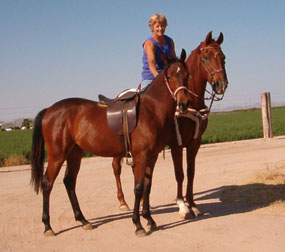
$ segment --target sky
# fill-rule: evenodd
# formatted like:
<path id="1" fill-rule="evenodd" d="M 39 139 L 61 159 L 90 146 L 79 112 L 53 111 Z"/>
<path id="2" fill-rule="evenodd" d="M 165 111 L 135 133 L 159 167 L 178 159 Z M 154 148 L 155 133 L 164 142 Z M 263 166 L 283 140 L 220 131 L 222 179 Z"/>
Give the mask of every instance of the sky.
<path id="1" fill-rule="evenodd" d="M 70 97 L 79 97 L 95 100 L 100 93 L 110 97 L 116 96 L 120 91 L 138 86 L 141 80 L 143 43 L 151 34 L 148 24 L 149 17 L 155 13 L 166 14 L 168 25 L 165 34 L 174 39 L 176 55 L 180 55 L 181 49 L 185 49 L 188 55 L 203 41 L 209 31 L 213 31 L 213 37 L 218 38 L 220 31 L 225 35 L 222 49 L 226 57 L 226 67 L 229 83 L 224 99 L 214 104 L 214 109 L 221 110 L 231 107 L 247 107 L 259 105 L 261 93 L 270 92 L 272 104 L 285 103 L 284 73 L 285 47 L 285 0 L 237 0 L 206 0 L 202 1 L 184 0 L 145 0 L 141 1 L 125 0 L 0 0 L 0 121 L 8 122 L 17 118 L 33 118 L 42 109 L 62 99 Z"/>

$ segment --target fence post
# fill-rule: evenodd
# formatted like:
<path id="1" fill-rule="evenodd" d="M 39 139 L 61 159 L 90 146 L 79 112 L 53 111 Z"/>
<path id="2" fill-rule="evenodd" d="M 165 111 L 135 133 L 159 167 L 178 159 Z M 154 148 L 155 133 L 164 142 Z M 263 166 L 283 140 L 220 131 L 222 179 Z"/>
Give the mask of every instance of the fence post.
<path id="1" fill-rule="evenodd" d="M 272 120 L 271 105 L 271 101 L 270 92 L 265 92 L 267 93 L 262 93 L 261 96 L 262 113 L 263 129 L 264 138 L 271 138 L 273 137 Z"/>

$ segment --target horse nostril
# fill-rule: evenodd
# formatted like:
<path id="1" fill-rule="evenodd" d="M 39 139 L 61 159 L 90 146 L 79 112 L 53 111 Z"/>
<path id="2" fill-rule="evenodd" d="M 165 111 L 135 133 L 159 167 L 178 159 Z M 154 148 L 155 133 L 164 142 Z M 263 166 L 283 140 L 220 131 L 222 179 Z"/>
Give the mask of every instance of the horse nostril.
<path id="1" fill-rule="evenodd" d="M 181 102 L 179 103 L 179 107 L 180 111 L 186 111 L 188 107 L 188 101 L 185 103 Z"/>

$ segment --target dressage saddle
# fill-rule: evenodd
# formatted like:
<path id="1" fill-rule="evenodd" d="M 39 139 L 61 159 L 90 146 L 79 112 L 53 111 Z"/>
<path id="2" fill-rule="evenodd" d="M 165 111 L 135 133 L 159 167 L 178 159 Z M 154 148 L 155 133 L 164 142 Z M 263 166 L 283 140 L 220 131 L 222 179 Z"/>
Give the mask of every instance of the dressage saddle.
<path id="1" fill-rule="evenodd" d="M 100 104 L 107 106 L 107 119 L 108 125 L 111 131 L 119 135 L 124 136 L 124 141 L 126 152 L 126 163 L 129 165 L 133 165 L 133 160 L 132 155 L 130 151 L 131 147 L 131 143 L 130 134 L 135 128 L 137 124 L 137 113 L 138 109 L 140 88 L 136 89 L 132 89 L 126 90 L 120 93 L 116 98 L 112 99 L 108 98 L 103 95 L 99 94 L 98 96 Z"/>

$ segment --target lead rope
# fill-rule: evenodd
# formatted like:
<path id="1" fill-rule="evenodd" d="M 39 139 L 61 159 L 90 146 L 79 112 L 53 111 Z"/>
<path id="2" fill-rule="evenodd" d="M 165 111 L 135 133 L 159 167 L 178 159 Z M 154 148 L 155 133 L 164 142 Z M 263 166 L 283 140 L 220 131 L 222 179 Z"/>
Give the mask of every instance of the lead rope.
<path id="1" fill-rule="evenodd" d="M 177 116 L 175 112 L 174 119 L 175 127 L 177 139 L 178 145 L 181 146 L 182 144 L 182 140 L 180 132 L 178 123 L 177 118 Z"/>

